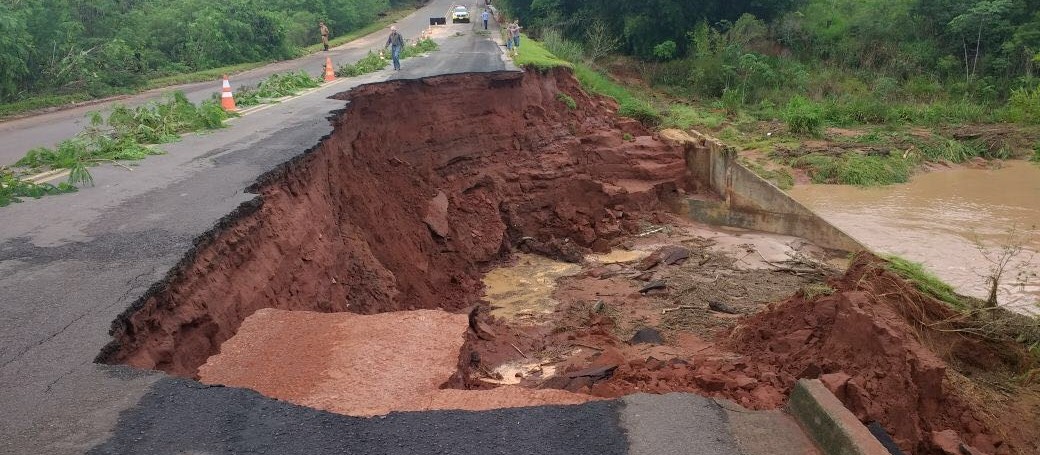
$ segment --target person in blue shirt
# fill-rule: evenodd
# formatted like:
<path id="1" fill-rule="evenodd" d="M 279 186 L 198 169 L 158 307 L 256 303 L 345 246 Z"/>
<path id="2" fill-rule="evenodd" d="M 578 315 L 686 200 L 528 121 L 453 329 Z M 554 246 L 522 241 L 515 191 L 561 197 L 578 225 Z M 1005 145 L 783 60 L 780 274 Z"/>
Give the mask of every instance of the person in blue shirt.
<path id="1" fill-rule="evenodd" d="M 486 8 L 481 15 L 483 22 L 485 31 L 486 30 L 488 30 L 488 26 L 490 15 Z"/>

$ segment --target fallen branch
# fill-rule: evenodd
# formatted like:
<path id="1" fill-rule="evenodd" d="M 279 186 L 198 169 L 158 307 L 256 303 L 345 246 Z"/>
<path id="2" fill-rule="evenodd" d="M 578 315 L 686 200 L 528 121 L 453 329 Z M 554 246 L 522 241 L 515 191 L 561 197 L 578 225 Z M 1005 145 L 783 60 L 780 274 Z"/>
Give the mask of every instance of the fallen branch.
<path id="1" fill-rule="evenodd" d="M 698 307 L 694 306 L 687 305 L 683 305 L 678 307 L 672 308 L 667 308 L 662 310 L 662 314 L 666 314 L 670 312 L 684 310 L 700 309 Z"/>
<path id="2" fill-rule="evenodd" d="M 509 343 L 513 348 L 525 358 L 529 358 L 529 356 L 522 351 L 515 345 L 511 343 Z"/>

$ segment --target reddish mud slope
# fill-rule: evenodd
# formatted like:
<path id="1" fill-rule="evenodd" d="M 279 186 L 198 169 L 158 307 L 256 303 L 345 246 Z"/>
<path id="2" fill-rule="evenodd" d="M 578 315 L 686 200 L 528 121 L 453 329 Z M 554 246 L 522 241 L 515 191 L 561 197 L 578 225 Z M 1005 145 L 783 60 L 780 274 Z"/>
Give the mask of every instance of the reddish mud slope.
<path id="1" fill-rule="evenodd" d="M 685 167 L 681 148 L 660 142 L 634 122 L 617 118 L 606 106 L 584 94 L 568 71 L 545 74 L 509 72 L 444 76 L 363 86 L 341 96 L 351 102 L 334 120 L 334 132 L 308 152 L 262 178 L 255 190 L 260 196 L 207 235 L 181 264 L 113 323 L 113 340 L 97 360 L 159 370 L 189 377 L 233 335 L 245 318 L 260 308 L 364 313 L 427 308 L 462 309 L 480 299 L 480 273 L 515 245 L 555 257 L 577 259 L 585 248 L 604 250 L 623 233 L 636 229 L 639 219 L 663 208 L 683 191 Z M 578 101 L 572 110 L 556 98 L 562 92 Z M 635 136 L 633 141 L 622 140 L 623 130 Z"/>
<path id="2" fill-rule="evenodd" d="M 940 442 L 956 432 L 964 442 L 986 453 L 1040 453 L 1037 440 L 1040 417 L 1033 411 L 1018 413 L 974 396 L 963 375 L 949 367 L 947 361 L 957 363 L 962 373 L 1020 371 L 1027 357 L 1019 343 L 988 341 L 962 331 L 959 315 L 941 302 L 924 295 L 884 267 L 884 261 L 863 252 L 854 261 L 843 278 L 830 282 L 835 293 L 809 300 L 800 294 L 744 321 L 731 335 L 731 348 L 760 364 L 775 365 L 777 374 L 758 378 L 788 389 L 799 378 L 820 378 L 862 422 L 879 421 L 903 449 L 916 454 L 940 453 Z"/>
<path id="3" fill-rule="evenodd" d="M 327 411 L 356 416 L 384 415 L 392 411 L 418 411 L 438 409 L 482 410 L 545 404 L 577 404 L 591 400 L 590 396 L 555 390 L 536 390 L 509 386 L 488 390 L 441 390 L 441 385 L 455 373 L 459 354 L 469 327 L 467 314 L 451 314 L 435 309 L 362 316 L 351 313 L 335 314 L 264 309 L 247 318 L 235 336 L 223 344 L 221 351 L 199 369 L 200 381 L 207 383 L 250 388 L 268 396 Z"/>

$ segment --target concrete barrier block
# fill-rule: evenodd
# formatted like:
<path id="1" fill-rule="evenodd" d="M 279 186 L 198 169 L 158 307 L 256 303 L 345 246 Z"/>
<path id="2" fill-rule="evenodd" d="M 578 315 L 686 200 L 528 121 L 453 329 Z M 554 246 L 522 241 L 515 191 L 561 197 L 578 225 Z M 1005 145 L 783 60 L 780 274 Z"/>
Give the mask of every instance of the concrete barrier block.
<path id="1" fill-rule="evenodd" d="M 787 407 L 789 412 L 801 423 L 809 436 L 824 453 L 831 455 L 890 455 L 890 453 L 848 409 L 818 380 L 803 379 L 798 381 L 790 396 Z"/>

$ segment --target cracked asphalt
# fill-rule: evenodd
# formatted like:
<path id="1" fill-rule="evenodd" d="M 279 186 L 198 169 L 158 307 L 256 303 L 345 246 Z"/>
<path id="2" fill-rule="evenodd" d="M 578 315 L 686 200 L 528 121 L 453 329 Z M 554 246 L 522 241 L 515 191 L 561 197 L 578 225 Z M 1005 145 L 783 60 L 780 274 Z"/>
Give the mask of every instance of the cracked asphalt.
<path id="1" fill-rule="evenodd" d="M 396 413 L 382 418 L 364 419 L 331 414 L 270 399 L 249 390 L 208 386 L 156 372 L 92 363 L 109 338 L 110 322 L 164 275 L 193 247 L 193 241 L 254 195 L 244 192 L 258 176 L 308 149 L 332 130 L 327 118 L 344 103 L 328 98 L 359 84 L 448 73 L 516 70 L 503 59 L 499 45 L 472 32 L 474 25 L 457 24 L 438 39 L 442 50 L 405 62 L 403 72 L 384 71 L 328 84 L 314 92 L 233 120 L 228 128 L 162 146 L 166 154 L 149 158 L 130 170 L 109 166 L 92 169 L 97 186 L 75 193 L 28 201 L 0 209 L 0 410 L 0 454 L 393 454 L 460 453 L 559 454 L 756 453 L 740 446 L 740 430 L 717 403 L 697 396 L 637 397 L 567 407 L 554 406 L 481 412 L 444 411 L 421 413 Z M 48 144 L 75 133 L 81 126 L 82 108 L 0 124 L 0 163 L 12 161 L 22 148 Z M 432 15 L 442 15 L 454 2 L 437 0 L 397 24 L 406 36 L 417 36 Z M 370 48 L 381 46 L 386 34 L 381 32 L 337 49 L 337 62 L 359 58 Z M 243 80 L 297 68 L 310 69 L 321 54 L 293 62 L 283 62 L 248 73 Z M 779 419 L 775 437 L 801 441 L 804 437 Z M 206 98 L 215 87 L 197 84 L 183 87 L 195 99 Z M 132 98 L 135 103 L 158 95 L 153 93 Z"/>

